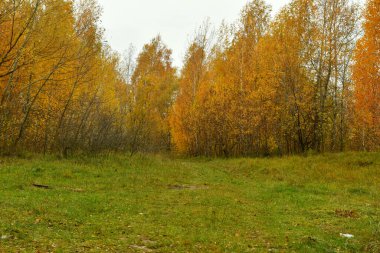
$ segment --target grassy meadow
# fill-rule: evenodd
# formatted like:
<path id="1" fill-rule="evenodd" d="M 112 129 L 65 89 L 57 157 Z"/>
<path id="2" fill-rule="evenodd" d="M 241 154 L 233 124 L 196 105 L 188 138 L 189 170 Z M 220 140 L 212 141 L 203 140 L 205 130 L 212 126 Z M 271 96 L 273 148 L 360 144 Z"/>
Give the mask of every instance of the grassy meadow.
<path id="1" fill-rule="evenodd" d="M 174 158 L 162 155 L 136 155 L 132 157 L 120 155 L 83 156 L 67 159 L 61 159 L 51 156 L 27 156 L 19 158 L 6 157 L 0 158 L 0 252 L 269 252 L 380 252 L 380 153 L 346 153 L 300 157 L 241 159 Z M 354 238 L 343 238 L 341 234 L 353 234 Z"/>

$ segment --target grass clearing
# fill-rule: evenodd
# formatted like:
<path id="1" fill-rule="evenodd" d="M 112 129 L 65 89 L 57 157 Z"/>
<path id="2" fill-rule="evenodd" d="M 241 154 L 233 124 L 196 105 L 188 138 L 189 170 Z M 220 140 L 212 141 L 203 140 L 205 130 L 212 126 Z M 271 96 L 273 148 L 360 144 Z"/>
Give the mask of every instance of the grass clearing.
<path id="1" fill-rule="evenodd" d="M 180 159 L 157 155 L 128 157 L 120 155 L 107 155 L 95 157 L 79 157 L 63 160 L 52 157 L 0 158 L 0 252 L 103 252 L 107 250 L 114 252 L 329 252 L 380 252 L 380 153 L 346 153 L 313 156 L 263 159 Z M 340 233 L 354 234 L 354 238 L 349 239 L 341 237 Z"/>

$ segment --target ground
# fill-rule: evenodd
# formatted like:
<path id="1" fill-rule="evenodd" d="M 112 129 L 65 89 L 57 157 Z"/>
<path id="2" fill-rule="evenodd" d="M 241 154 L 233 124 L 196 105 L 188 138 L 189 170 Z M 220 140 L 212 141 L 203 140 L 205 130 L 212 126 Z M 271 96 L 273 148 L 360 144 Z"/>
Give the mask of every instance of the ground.
<path id="1" fill-rule="evenodd" d="M 136 155 L 132 157 L 120 155 L 82 156 L 68 159 L 59 159 L 53 156 L 42 156 L 28 155 L 18 158 L 0 157 L 0 252 L 229 252 L 380 252 L 380 153 L 346 153 L 298 157 L 247 159 L 215 159 L 195 158 L 191 159 L 177 158 L 161 155 Z M 354 238 L 343 238 L 341 234 L 352 234 Z"/>

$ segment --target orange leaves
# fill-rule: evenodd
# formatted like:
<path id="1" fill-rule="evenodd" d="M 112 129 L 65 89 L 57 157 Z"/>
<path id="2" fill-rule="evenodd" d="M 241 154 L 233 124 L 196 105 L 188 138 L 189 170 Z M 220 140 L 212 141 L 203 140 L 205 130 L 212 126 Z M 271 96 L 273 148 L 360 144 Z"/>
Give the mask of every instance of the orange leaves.
<path id="1" fill-rule="evenodd" d="M 228 29 L 220 32 L 221 40 L 218 45 L 225 45 L 219 48 L 214 48 L 214 54 L 206 55 L 207 48 L 196 40 L 190 45 L 181 78 L 179 95 L 173 110 L 171 122 L 173 141 L 177 150 L 193 155 L 212 155 L 223 156 L 249 154 L 256 152 L 255 148 L 262 148 L 259 144 L 255 145 L 255 141 L 259 142 L 259 127 L 261 120 L 265 117 L 262 113 L 264 108 L 259 105 L 261 101 L 254 98 L 262 99 L 264 95 L 271 94 L 265 85 L 259 81 L 261 72 L 257 71 L 259 53 L 256 45 L 261 37 L 265 34 L 269 16 L 268 8 L 263 1 L 255 1 L 247 5 L 242 14 L 241 24 L 229 46 L 225 44 L 226 38 L 228 42 Z M 208 56 L 209 62 L 205 61 Z"/>
<path id="2" fill-rule="evenodd" d="M 206 52 L 201 43 L 190 45 L 181 77 L 179 94 L 173 110 L 171 123 L 174 146 L 181 152 L 194 155 L 214 155 L 218 156 L 241 155 L 261 155 L 305 152 L 310 149 L 320 150 L 344 150 L 347 139 L 348 106 L 350 102 L 351 81 L 349 67 L 352 63 L 352 53 L 357 32 L 358 16 L 357 7 L 345 0 L 325 0 L 319 1 L 295 0 L 285 7 L 275 19 L 271 22 L 268 8 L 262 0 L 254 0 L 246 5 L 242 12 L 239 23 L 230 29 L 224 25 L 219 33 L 220 37 L 204 64 L 191 64 L 200 52 Z"/>
<path id="3" fill-rule="evenodd" d="M 367 4 L 367 8 L 365 14 L 364 35 L 359 41 L 357 45 L 355 57 L 356 62 L 353 68 L 353 77 L 355 84 L 355 134 L 358 147 L 367 150 L 378 149 L 380 146 L 380 42 L 380 1 L 376 0 L 370 0 Z"/>
<path id="4" fill-rule="evenodd" d="M 74 1 L 48 0 L 17 1 L 5 1 L 7 5 L 0 8 L 10 8 L 6 15 L 1 17 L 0 24 L 1 36 L 5 36 L 0 42 L 0 91 L 1 98 L 0 115 L 0 149 L 12 152 L 20 148 L 43 152 L 64 150 L 87 149 L 97 150 L 119 145 L 120 135 L 110 137 L 111 133 L 120 132 L 123 116 L 120 112 L 121 104 L 120 95 L 122 91 L 121 79 L 114 56 L 104 48 L 99 47 L 101 39 L 97 20 L 96 5 L 82 5 L 77 8 L 74 16 Z M 89 36 L 90 31 L 97 35 Z"/>
<path id="5" fill-rule="evenodd" d="M 166 150 L 170 148 L 170 137 L 168 117 L 169 111 L 172 104 L 173 95 L 176 87 L 176 81 L 175 70 L 172 66 L 171 59 L 171 52 L 163 43 L 160 37 L 156 37 L 148 44 L 144 46 L 143 51 L 138 55 L 136 66 L 131 79 L 131 95 L 129 120 L 127 123 L 131 140 L 128 147 L 134 152 L 144 150 L 154 151 L 161 150 Z"/>
<path id="6" fill-rule="evenodd" d="M 8 10 L 0 18 L 0 148 L 13 151 L 19 147 L 38 151 L 63 151 L 82 150 L 127 149 L 131 151 L 166 151 L 171 147 L 181 153 L 193 155 L 225 156 L 285 154 L 305 152 L 311 149 L 318 151 L 343 151 L 353 136 L 355 148 L 378 149 L 380 141 L 380 37 L 380 0 L 368 1 L 364 37 L 357 43 L 354 69 L 352 57 L 358 31 L 358 7 L 347 0 L 293 0 L 271 21 L 270 7 L 262 0 L 253 0 L 245 6 L 237 23 L 231 26 L 224 24 L 220 30 L 218 39 L 214 44 L 208 24 L 204 25 L 189 46 L 179 78 L 171 60 L 171 52 L 158 36 L 145 46 L 134 64 L 130 53 L 124 71 L 120 66 L 119 56 L 103 43 L 102 30 L 99 26 L 100 10 L 95 0 L 70 1 L 64 0 L 41 0 L 25 1 L 0 1 L 0 8 Z"/>

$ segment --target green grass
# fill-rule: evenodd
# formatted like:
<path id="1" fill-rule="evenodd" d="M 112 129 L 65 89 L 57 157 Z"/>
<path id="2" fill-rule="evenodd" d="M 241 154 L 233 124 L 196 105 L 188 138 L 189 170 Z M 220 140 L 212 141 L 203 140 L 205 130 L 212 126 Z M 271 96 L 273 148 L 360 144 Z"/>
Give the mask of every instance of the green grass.
<path id="1" fill-rule="evenodd" d="M 128 156 L 114 155 L 94 157 L 83 157 L 61 160 L 51 157 L 11 158 L 0 158 L 0 252 L 114 252 L 336 252 L 380 252 L 380 153 L 347 153 L 314 156 L 264 159 L 175 159 L 164 156 Z M 340 237 L 340 233 L 354 234 L 353 240 Z M 50 189 L 36 188 L 33 184 L 47 185 Z"/>

